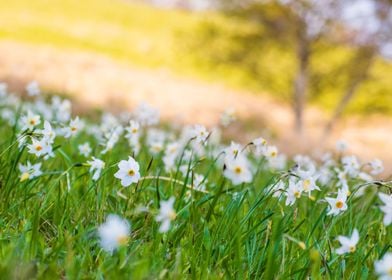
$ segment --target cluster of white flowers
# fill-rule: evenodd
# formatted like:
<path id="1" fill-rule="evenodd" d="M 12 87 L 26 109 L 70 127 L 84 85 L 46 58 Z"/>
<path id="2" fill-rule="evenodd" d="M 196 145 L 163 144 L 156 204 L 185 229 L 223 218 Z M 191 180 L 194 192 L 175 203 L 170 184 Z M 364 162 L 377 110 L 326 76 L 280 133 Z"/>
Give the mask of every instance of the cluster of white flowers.
<path id="1" fill-rule="evenodd" d="M 199 164 L 206 159 L 212 161 L 215 174 L 223 176 L 227 182 L 236 188 L 246 187 L 256 182 L 259 172 L 267 172 L 284 174 L 270 186 L 272 196 L 278 199 L 284 199 L 284 205 L 295 208 L 298 201 L 306 200 L 325 204 L 328 208 L 327 215 L 335 216 L 342 215 L 349 209 L 351 196 L 362 196 L 375 177 L 384 171 L 383 162 L 378 158 L 364 164 L 354 155 L 348 155 L 349 145 L 341 140 L 336 145 L 336 151 L 324 154 L 317 160 L 305 155 L 297 155 L 290 160 L 274 146 L 269 144 L 265 138 L 259 137 L 246 144 L 232 142 L 228 145 L 222 144 L 220 130 L 235 121 L 235 111 L 232 109 L 225 111 L 221 118 L 221 126 L 208 128 L 199 124 L 180 127 L 169 131 L 158 127 L 159 119 L 159 111 L 144 103 L 140 105 L 131 113 L 122 114 L 118 116 L 108 113 L 103 114 L 99 124 L 90 123 L 77 116 L 72 117 L 72 107 L 69 101 L 54 97 L 47 103 L 41 95 L 41 91 L 37 82 L 33 82 L 26 86 L 27 101 L 23 102 L 15 95 L 9 94 L 6 84 L 0 82 L 1 120 L 17 128 L 17 138 L 20 151 L 27 150 L 25 164 L 19 163 L 20 181 L 24 182 L 44 175 L 40 168 L 46 169 L 45 160 L 54 159 L 60 154 L 66 153 L 58 148 L 67 140 L 75 150 L 72 156 L 76 155 L 85 163 L 79 165 L 89 168 L 86 177 L 97 185 L 110 174 L 118 188 L 136 185 L 150 175 L 146 163 L 139 154 L 147 153 L 151 161 L 160 161 L 164 166 L 160 172 L 166 172 L 169 179 L 174 174 L 188 178 L 187 187 L 196 192 L 208 192 L 213 190 L 209 174 L 197 169 Z M 116 215 L 109 215 L 105 223 L 100 226 L 98 231 L 103 249 L 110 252 L 127 243 L 130 233 L 130 223 Z M 171 197 L 167 200 L 161 200 L 159 212 L 155 217 L 155 221 L 160 223 L 159 231 L 163 233 L 169 231 L 172 222 L 176 219 L 175 198 Z M 340 248 L 336 250 L 337 254 L 353 253 L 359 240 L 359 232 L 355 228 L 351 237 L 339 236 Z M 378 196 L 382 203 L 380 209 L 384 216 L 383 222 L 386 227 L 392 225 L 392 196 L 379 191 Z M 383 259 L 376 263 L 376 271 L 382 277 L 391 272 L 391 254 L 386 254 Z M 122 161 L 110 163 L 111 152 L 120 149 L 129 148 Z M 107 171 L 117 164 L 118 169 L 114 175 Z M 87 141 L 85 136 L 91 136 Z M 294 167 L 288 169 L 289 164 Z"/>

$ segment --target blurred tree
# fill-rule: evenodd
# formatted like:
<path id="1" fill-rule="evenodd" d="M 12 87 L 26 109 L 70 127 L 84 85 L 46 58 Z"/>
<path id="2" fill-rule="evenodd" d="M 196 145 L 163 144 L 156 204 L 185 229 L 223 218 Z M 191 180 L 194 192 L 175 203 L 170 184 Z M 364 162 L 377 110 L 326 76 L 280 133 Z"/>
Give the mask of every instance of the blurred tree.
<path id="1" fill-rule="evenodd" d="M 350 0 L 346 2 L 350 5 L 358 4 L 359 3 L 368 9 L 365 15 L 358 12 L 353 18 L 349 18 L 346 24 L 346 33 L 343 39 L 350 45 L 354 47 L 356 53 L 348 64 L 347 71 L 349 79 L 345 90 L 332 115 L 325 128 L 324 135 L 329 135 L 334 126 L 349 103 L 358 91 L 359 86 L 368 79 L 370 71 L 378 54 L 388 55 L 383 52 L 391 48 L 392 40 L 392 0 L 379 0 L 367 1 Z"/>
<path id="2" fill-rule="evenodd" d="M 276 40 L 280 40 L 283 44 L 288 43 L 294 45 L 294 50 L 296 61 L 296 70 L 293 79 L 292 99 L 295 118 L 295 128 L 298 133 L 302 133 L 303 127 L 303 118 L 304 110 L 309 89 L 310 65 L 311 57 L 318 42 L 328 36 L 340 18 L 341 2 L 334 0 L 316 1 L 318 0 L 267 0 L 263 1 L 253 0 L 238 1 L 234 0 L 220 0 L 221 8 L 229 13 L 246 18 L 249 20 L 257 22 L 267 29 Z"/>

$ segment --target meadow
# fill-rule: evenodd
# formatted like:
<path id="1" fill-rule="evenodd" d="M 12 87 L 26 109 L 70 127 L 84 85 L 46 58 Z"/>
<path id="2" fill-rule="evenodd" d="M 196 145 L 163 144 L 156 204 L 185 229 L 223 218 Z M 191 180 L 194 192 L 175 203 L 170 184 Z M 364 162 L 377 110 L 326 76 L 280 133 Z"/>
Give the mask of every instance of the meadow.
<path id="1" fill-rule="evenodd" d="M 361 162 L 349 152 L 349 145 L 343 141 L 337 142 L 336 149 L 314 158 L 304 155 L 288 158 L 262 136 L 242 144 L 219 137 L 236 119 L 229 110 L 222 115 L 221 124 L 207 128 L 201 125 L 180 126 L 160 123 L 158 111 L 147 104 L 141 104 L 132 111 L 116 115 L 104 113 L 97 119 L 72 115 L 72 102 L 59 97 L 41 95 L 37 83 L 31 83 L 21 95 L 10 94 L 5 83 L 0 86 L 0 251 L 0 276 L 4 279 L 229 279 L 392 279 L 392 195 L 392 183 L 379 178 L 383 170 L 382 161 Z"/>
<path id="2" fill-rule="evenodd" d="M 284 43 L 278 42 L 262 25 L 230 15 L 210 11 L 198 13 L 176 10 L 164 10 L 141 4 L 136 1 L 110 0 L 64 0 L 14 0 L 12 1 L 0 1 L 0 40 L 9 40 L 30 44 L 50 46 L 56 48 L 102 54 L 126 64 L 149 68 L 161 68 L 168 69 L 177 75 L 221 83 L 231 88 L 250 90 L 258 94 L 266 94 L 274 96 L 277 100 L 288 103 L 291 98 L 292 82 L 296 67 L 294 43 L 290 41 Z M 350 66 L 350 62 L 355 53 L 352 49 L 327 42 L 320 42 L 314 47 L 315 53 L 310 66 L 312 82 L 309 91 L 309 102 L 328 112 L 332 111 L 346 89 L 349 79 L 347 73 L 358 64 Z M 378 55 L 369 74 L 369 78 L 359 87 L 355 97 L 347 108 L 346 113 L 367 116 L 372 113 L 392 114 L 392 96 L 389 91 L 392 86 L 390 74 L 392 67 L 389 61 Z"/>

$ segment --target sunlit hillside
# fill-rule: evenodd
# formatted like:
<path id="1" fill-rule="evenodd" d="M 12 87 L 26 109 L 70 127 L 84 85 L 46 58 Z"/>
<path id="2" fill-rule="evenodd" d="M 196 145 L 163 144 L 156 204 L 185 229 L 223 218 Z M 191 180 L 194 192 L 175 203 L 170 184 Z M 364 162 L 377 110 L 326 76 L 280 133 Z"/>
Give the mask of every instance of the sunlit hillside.
<path id="1" fill-rule="evenodd" d="M 128 64 L 151 68 L 166 68 L 180 75 L 195 77 L 209 81 L 220 82 L 232 87 L 251 90 L 257 93 L 266 93 L 288 101 L 291 93 L 293 72 L 295 68 L 292 46 L 280 46 L 269 36 L 263 33 L 263 28 L 248 21 L 244 22 L 239 19 L 214 13 L 196 13 L 174 10 L 160 10 L 149 6 L 118 0 L 111 1 L 107 0 L 62 1 L 58 0 L 15 0 L 0 2 L 0 39 L 49 45 L 64 49 L 74 49 L 104 54 Z M 321 85 L 311 87 L 310 98 L 311 102 L 322 105 L 328 110 L 333 108 L 344 91 L 347 79 L 344 67 L 352 54 L 349 50 L 326 46 L 319 51 L 312 62 L 312 69 Z M 363 84 L 347 111 L 364 113 L 375 112 L 392 113 L 392 81 L 389 76 L 392 71 L 392 65 L 379 57 L 372 69 L 369 80 Z M 252 41 L 247 42 L 246 37 L 251 37 Z"/>

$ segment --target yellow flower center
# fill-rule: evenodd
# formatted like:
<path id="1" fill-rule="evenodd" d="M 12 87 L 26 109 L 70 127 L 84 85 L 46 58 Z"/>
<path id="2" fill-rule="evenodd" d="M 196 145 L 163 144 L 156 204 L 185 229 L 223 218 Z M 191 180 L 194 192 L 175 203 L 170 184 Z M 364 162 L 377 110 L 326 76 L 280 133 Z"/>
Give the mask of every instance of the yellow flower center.
<path id="1" fill-rule="evenodd" d="M 134 176 L 135 175 L 135 171 L 132 169 L 131 168 L 128 172 L 129 177 L 130 176 Z"/>
<path id="2" fill-rule="evenodd" d="M 75 132 L 77 129 L 76 127 L 71 127 L 71 131 Z"/>
<path id="3" fill-rule="evenodd" d="M 134 128 L 132 129 L 132 133 L 136 134 L 138 131 L 138 129 Z"/>
<path id="4" fill-rule="evenodd" d="M 295 197 L 298 198 L 299 198 L 301 194 L 299 193 L 301 192 L 295 191 L 294 194 Z"/>
<path id="5" fill-rule="evenodd" d="M 33 120 L 30 120 L 30 124 L 33 125 L 37 124 L 36 123 L 35 120 L 31 119 Z"/>
<path id="6" fill-rule="evenodd" d="M 311 183 L 309 179 L 307 179 L 303 181 L 303 188 L 305 191 L 309 190 L 310 185 Z"/>
<path id="7" fill-rule="evenodd" d="M 43 149 L 42 146 L 38 145 L 37 144 L 36 149 L 37 151 L 41 151 Z"/>
<path id="8" fill-rule="evenodd" d="M 354 246 L 350 246 L 349 249 L 350 252 L 352 253 L 356 251 L 356 247 Z"/>
<path id="9" fill-rule="evenodd" d="M 121 245 L 126 245 L 128 242 L 128 237 L 124 235 L 120 236 L 117 238 L 117 240 L 118 244 Z"/>
<path id="10" fill-rule="evenodd" d="M 276 157 L 277 155 L 277 153 L 275 152 L 271 152 L 271 157 Z"/>
<path id="11" fill-rule="evenodd" d="M 20 180 L 21 182 L 26 180 L 29 179 L 30 175 L 28 172 L 26 172 L 22 174 Z"/>
<path id="12" fill-rule="evenodd" d="M 171 211 L 168 216 L 170 219 L 171 220 L 172 220 L 176 219 L 176 215 L 175 211 Z"/>
<path id="13" fill-rule="evenodd" d="M 338 209 L 341 209 L 344 205 L 345 204 L 341 201 L 337 201 L 336 204 L 335 204 Z"/>
<path id="14" fill-rule="evenodd" d="M 234 171 L 236 174 L 241 174 L 242 172 L 242 168 L 238 166 L 238 167 L 235 168 Z"/>
<path id="15" fill-rule="evenodd" d="M 389 276 L 392 276 L 392 266 L 387 272 Z"/>

